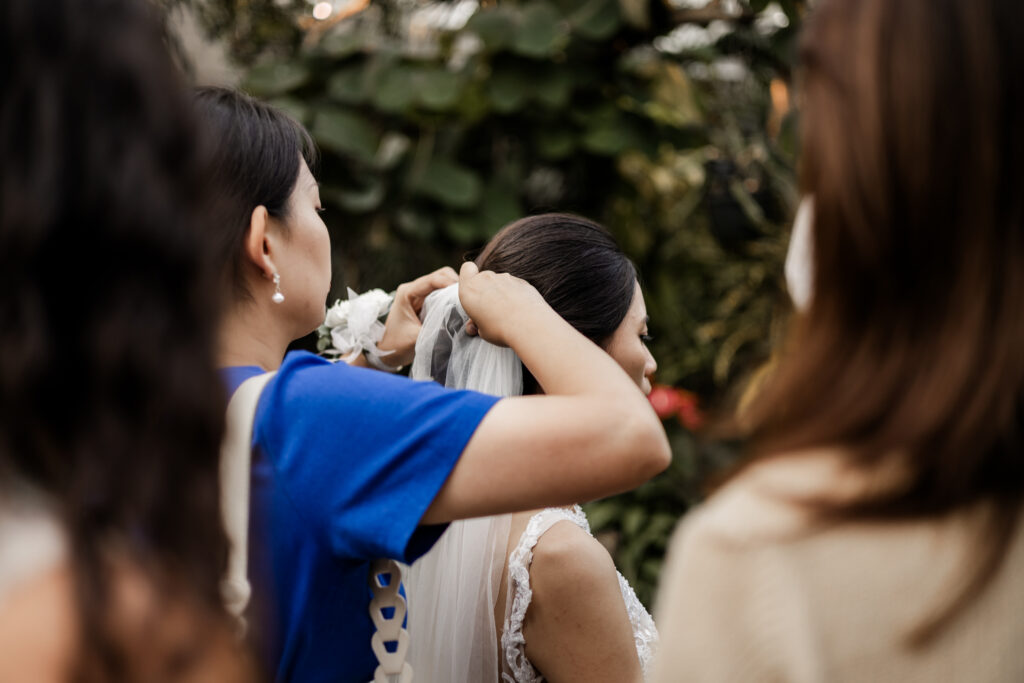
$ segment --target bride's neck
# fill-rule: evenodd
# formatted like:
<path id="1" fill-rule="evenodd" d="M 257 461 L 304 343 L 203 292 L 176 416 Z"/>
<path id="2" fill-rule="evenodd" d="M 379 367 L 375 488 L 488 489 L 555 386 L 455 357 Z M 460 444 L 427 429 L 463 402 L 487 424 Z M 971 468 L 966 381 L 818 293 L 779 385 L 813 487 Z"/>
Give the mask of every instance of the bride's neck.
<path id="1" fill-rule="evenodd" d="M 267 371 L 277 369 L 280 365 L 291 339 L 288 332 L 282 329 L 281 321 L 276 319 L 271 312 L 250 302 L 233 304 L 223 317 L 219 330 L 218 353 L 218 365 L 222 367 L 241 366 L 257 366 Z"/>

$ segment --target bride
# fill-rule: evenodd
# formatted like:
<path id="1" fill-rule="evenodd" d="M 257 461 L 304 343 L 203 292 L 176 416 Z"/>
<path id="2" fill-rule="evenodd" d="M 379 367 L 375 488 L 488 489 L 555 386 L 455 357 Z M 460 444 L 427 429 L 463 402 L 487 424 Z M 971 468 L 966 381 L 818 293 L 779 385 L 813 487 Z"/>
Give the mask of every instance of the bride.
<path id="1" fill-rule="evenodd" d="M 408 592 L 409 659 L 419 681 L 525 683 L 575 681 L 640 682 L 646 674 L 658 636 L 652 620 L 601 544 L 592 536 L 584 512 L 576 505 L 453 523 L 435 547 L 411 567 L 406 584 Z M 604 228 L 583 218 L 561 213 L 524 218 L 507 226 L 493 238 L 475 261 L 481 269 L 506 272 L 530 282 L 566 321 L 612 356 L 645 394 L 657 365 L 647 348 L 647 314 L 634 267 Z M 431 295 L 426 302 L 411 377 L 503 396 L 544 393 L 511 349 L 494 346 L 467 332 L 467 320 L 454 285 Z"/>

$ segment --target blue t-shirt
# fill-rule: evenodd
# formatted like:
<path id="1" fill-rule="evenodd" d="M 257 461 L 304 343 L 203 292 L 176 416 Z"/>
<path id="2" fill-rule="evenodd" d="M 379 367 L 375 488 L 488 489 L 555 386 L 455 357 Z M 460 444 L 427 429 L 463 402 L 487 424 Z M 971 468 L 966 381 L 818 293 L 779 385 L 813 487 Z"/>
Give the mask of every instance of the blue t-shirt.
<path id="1" fill-rule="evenodd" d="M 251 481 L 249 575 L 254 589 L 250 621 L 255 638 L 278 682 L 369 682 L 377 663 L 369 644 L 374 628 L 369 616 L 369 560 L 385 557 L 410 562 L 424 554 L 444 531 L 445 525 L 419 527 L 419 522 L 441 488 L 480 421 L 498 399 L 473 392 L 448 390 L 438 385 L 327 361 L 306 352 L 290 353 L 261 395 L 255 416 Z M 228 367 L 221 371 L 231 393 L 244 381 L 263 372 L 258 367 Z"/>

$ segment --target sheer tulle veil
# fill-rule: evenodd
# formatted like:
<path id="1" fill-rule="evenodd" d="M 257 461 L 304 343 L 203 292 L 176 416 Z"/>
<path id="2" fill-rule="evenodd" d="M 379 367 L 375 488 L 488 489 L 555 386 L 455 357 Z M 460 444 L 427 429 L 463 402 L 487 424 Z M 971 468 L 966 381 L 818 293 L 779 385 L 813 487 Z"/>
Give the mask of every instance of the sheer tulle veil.
<path id="1" fill-rule="evenodd" d="M 470 681 L 488 683 L 499 680 L 500 665 L 494 611 L 503 570 L 510 525 L 509 515 L 454 522 L 430 551 L 411 566 L 405 580 L 408 604 L 407 628 L 410 636 L 408 660 L 412 665 L 418 682 L 439 683 Z M 436 381 L 448 387 L 473 390 L 500 396 L 520 395 L 523 387 L 522 366 L 514 350 L 498 347 L 465 332 L 466 314 L 459 301 L 457 284 L 428 295 L 421 315 L 423 324 L 415 349 L 415 358 L 409 375 L 414 379 Z"/>

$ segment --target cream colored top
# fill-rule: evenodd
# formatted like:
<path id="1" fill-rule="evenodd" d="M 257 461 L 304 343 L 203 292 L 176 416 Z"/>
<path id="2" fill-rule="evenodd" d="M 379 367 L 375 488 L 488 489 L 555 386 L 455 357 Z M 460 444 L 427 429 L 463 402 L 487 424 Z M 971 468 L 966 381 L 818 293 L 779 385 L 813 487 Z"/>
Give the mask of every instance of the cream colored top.
<path id="1" fill-rule="evenodd" d="M 842 469 L 832 453 L 788 457 L 755 465 L 685 518 L 673 537 L 655 614 L 663 643 L 654 670 L 654 681 L 783 681 L 795 683 L 858 681 L 924 681 L 1024 682 L 1024 525 L 1019 528 L 1001 570 L 976 601 L 964 611 L 926 649 L 912 652 L 903 645 L 906 634 L 956 595 L 971 559 L 976 558 L 977 514 L 965 513 L 927 522 L 874 524 L 852 523 L 815 532 L 808 531 L 804 513 L 783 498 L 818 493 L 853 493 L 864 481 Z"/>

